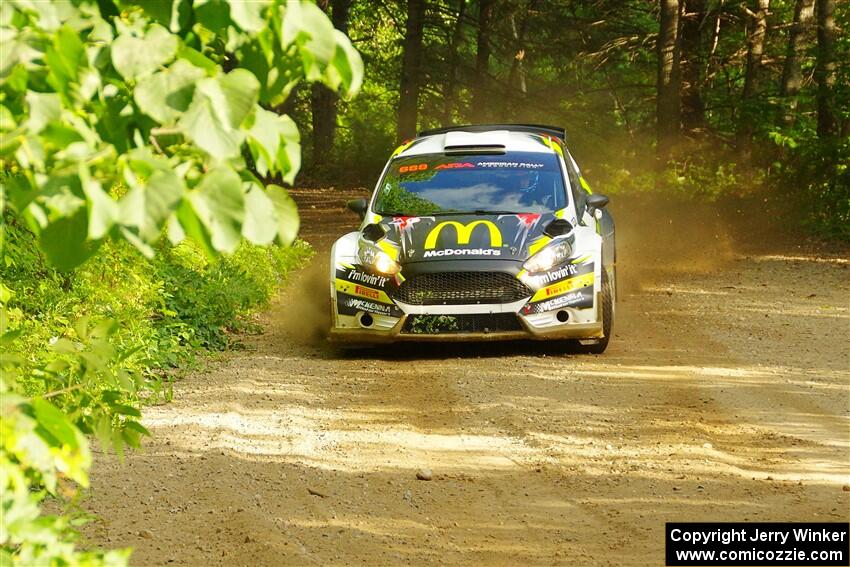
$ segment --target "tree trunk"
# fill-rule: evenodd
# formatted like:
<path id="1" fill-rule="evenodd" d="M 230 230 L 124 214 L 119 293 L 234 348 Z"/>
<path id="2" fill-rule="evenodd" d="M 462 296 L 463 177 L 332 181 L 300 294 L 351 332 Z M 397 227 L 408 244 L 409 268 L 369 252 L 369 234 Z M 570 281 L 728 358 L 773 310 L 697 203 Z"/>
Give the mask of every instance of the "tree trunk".
<path id="1" fill-rule="evenodd" d="M 809 33 L 814 14 L 814 0 L 796 0 L 793 23 L 789 30 L 788 42 L 780 88 L 780 94 L 788 99 L 783 121 L 788 126 L 792 126 L 796 119 L 797 96 L 802 86 L 802 79 L 801 60 L 806 45 L 809 39 Z"/>
<path id="2" fill-rule="evenodd" d="M 748 50 L 745 79 L 741 104 L 741 112 L 738 118 L 737 141 L 738 150 L 744 160 L 749 160 L 752 148 L 753 124 L 758 120 L 753 111 L 753 99 L 758 92 L 767 27 L 767 14 L 769 7 L 769 0 L 756 0 L 757 4 L 755 13 L 747 9 L 753 20 L 752 32 L 748 35 Z"/>
<path id="3" fill-rule="evenodd" d="M 316 83 L 312 85 L 311 101 L 313 136 L 313 162 L 316 163 L 327 158 L 333 147 L 336 127 L 338 95 L 323 85 Z M 334 27 L 347 34 L 351 0 L 332 0 L 330 3 L 326 2 L 318 4 L 327 10 L 329 5 L 331 12 L 331 19 Z"/>
<path id="4" fill-rule="evenodd" d="M 489 85 L 489 59 L 491 50 L 490 43 L 491 20 L 493 5 L 493 0 L 480 0 L 477 36 L 476 59 L 476 78 L 470 115 L 473 122 L 483 122 L 487 120 L 490 101 L 488 89 Z"/>
<path id="5" fill-rule="evenodd" d="M 663 164 L 670 159 L 679 139 L 681 115 L 681 102 L 680 98 L 681 82 L 680 56 L 681 52 L 681 36 L 679 32 L 680 15 L 682 7 L 679 0 L 661 0 L 660 26 L 657 47 L 658 62 L 656 111 L 657 127 L 657 155 Z"/>
<path id="6" fill-rule="evenodd" d="M 418 105 L 422 59 L 422 53 L 424 18 L 426 6 L 425 0 L 407 0 L 407 17 L 405 39 L 404 37 L 397 126 L 397 133 L 399 140 L 404 140 L 415 136 L 417 129 Z"/>
<path id="7" fill-rule="evenodd" d="M 459 0 L 457 17 L 449 45 L 449 66 L 443 95 L 443 125 L 449 125 L 453 122 L 452 117 L 455 102 L 454 100 L 457 81 L 458 51 L 462 35 L 462 28 L 464 21 L 466 10 L 466 0 Z"/>
<path id="8" fill-rule="evenodd" d="M 834 17 L 835 0 L 817 0 L 818 44 L 815 77 L 818 85 L 817 98 L 818 119 L 817 126 L 818 136 L 823 139 L 835 136 L 837 132 L 837 122 L 834 91 L 836 78 L 835 47 L 835 39 L 836 35 Z"/>
<path id="9" fill-rule="evenodd" d="M 682 17 L 681 61 L 683 82 L 682 87 L 682 125 L 686 132 L 702 131 L 705 127 L 705 107 L 701 92 L 703 80 L 702 75 L 704 55 L 703 50 L 702 32 L 706 14 L 705 0 L 686 0 Z"/>
<path id="10" fill-rule="evenodd" d="M 527 94 L 525 63 L 525 41 L 530 15 L 536 8 L 537 0 L 528 0 L 519 26 L 516 21 L 516 14 L 512 12 L 509 18 L 512 37 L 514 43 L 513 56 L 507 84 L 508 91 L 505 99 L 507 107 L 511 114 L 515 114 L 516 108 L 523 103 Z"/>

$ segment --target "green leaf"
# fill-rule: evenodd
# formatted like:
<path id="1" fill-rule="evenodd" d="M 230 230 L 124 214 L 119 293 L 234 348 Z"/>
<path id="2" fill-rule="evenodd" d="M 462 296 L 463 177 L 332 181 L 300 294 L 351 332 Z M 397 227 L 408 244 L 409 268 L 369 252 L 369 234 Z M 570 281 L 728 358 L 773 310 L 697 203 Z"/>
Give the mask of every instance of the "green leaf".
<path id="1" fill-rule="evenodd" d="M 232 252 L 240 242 L 242 225 L 245 218 L 245 206 L 240 177 L 230 167 L 221 166 L 207 173 L 202 180 L 197 189 L 190 192 L 189 197 L 193 208 L 199 218 L 210 235 L 212 247 L 217 251 Z"/>
<path id="2" fill-rule="evenodd" d="M 8 303 L 10 299 L 14 296 L 14 292 L 9 288 L 0 280 L 0 303 L 4 304 Z"/>
<path id="3" fill-rule="evenodd" d="M 61 444 L 69 447 L 74 450 L 79 449 L 78 439 L 74 427 L 60 410 L 46 400 L 35 398 L 31 403 L 37 420 L 40 426 L 46 430 L 53 438 Z"/>
<path id="4" fill-rule="evenodd" d="M 126 405 L 122 404 L 111 404 L 110 407 L 114 412 L 122 415 L 126 415 L 134 417 L 141 417 L 141 413 L 138 409 L 131 406 Z"/>
<path id="5" fill-rule="evenodd" d="M 242 0 L 229 0 L 230 16 L 231 20 L 239 26 L 243 30 L 250 33 L 255 33 L 264 29 L 267 25 L 263 17 L 263 11 L 271 4 L 270 0 L 256 0 L 249 2 Z"/>
<path id="6" fill-rule="evenodd" d="M 237 69 L 227 75 L 202 80 L 197 84 L 191 105 L 178 123 L 187 135 L 195 144 L 215 158 L 221 160 L 238 156 L 244 137 L 241 125 L 258 100 L 259 84 L 255 76 L 247 70 Z"/>
<path id="7" fill-rule="evenodd" d="M 218 65 L 200 52 L 186 45 L 181 45 L 177 54 L 177 57 L 187 61 L 196 67 L 203 69 L 208 75 L 215 74 L 218 70 Z"/>
<path id="8" fill-rule="evenodd" d="M 156 120 L 161 124 L 171 124 L 177 120 L 182 112 L 186 111 L 191 103 L 195 87 L 195 83 L 205 77 L 204 71 L 182 59 L 179 59 L 167 69 L 140 80 L 134 92 L 135 101 L 143 112 Z"/>
<path id="9" fill-rule="evenodd" d="M 133 430 L 142 435 L 147 436 L 151 436 L 150 431 L 138 422 L 129 420 L 126 420 L 124 424 L 125 429 L 129 429 Z"/>
<path id="10" fill-rule="evenodd" d="M 283 174 L 283 181 L 289 184 L 292 184 L 300 168 L 301 162 L 301 158 L 300 137 L 295 123 L 287 116 L 283 116 L 282 119 L 285 126 L 282 132 L 282 144 L 278 150 L 277 160 L 279 169 Z"/>
<path id="11" fill-rule="evenodd" d="M 194 209 L 189 199 L 185 199 L 181 203 L 177 210 L 176 217 L 179 221 L 180 226 L 184 233 L 197 242 L 202 248 L 208 258 L 214 258 L 217 254 L 212 244 L 210 235 L 204 226 Z"/>
<path id="12" fill-rule="evenodd" d="M 59 95 L 55 93 L 40 93 L 28 91 L 26 95 L 26 101 L 29 108 L 29 119 L 27 123 L 28 130 L 33 133 L 40 133 L 50 121 L 59 119 L 61 112 L 61 101 Z"/>
<path id="13" fill-rule="evenodd" d="M 209 30 L 221 35 L 225 35 L 224 33 L 230 21 L 228 4 L 222 0 L 196 0 L 193 4 L 194 15 L 196 20 Z"/>
<path id="14" fill-rule="evenodd" d="M 102 188 L 99 182 L 91 178 L 87 168 L 81 164 L 79 168 L 81 185 L 88 201 L 89 220 L 88 225 L 88 238 L 94 240 L 102 239 L 110 231 L 118 216 L 118 205 Z"/>
<path id="15" fill-rule="evenodd" d="M 353 98 L 359 91 L 362 85 L 364 69 L 362 59 L 359 53 L 353 46 L 347 36 L 339 30 L 334 30 L 334 35 L 337 44 L 334 55 L 326 72 L 325 84 L 334 90 L 340 90 L 345 98 Z"/>
<path id="16" fill-rule="evenodd" d="M 278 231 L 278 224 L 273 203 L 260 186 L 254 185 L 245 195 L 245 219 L 242 228 L 242 235 L 253 244 L 264 245 L 271 243 L 274 239 Z"/>
<path id="17" fill-rule="evenodd" d="M 189 21 L 191 13 L 191 6 L 188 0 L 153 0 L 139 3 L 143 10 L 155 20 L 165 26 L 173 33 L 178 33 Z"/>
<path id="18" fill-rule="evenodd" d="M 178 38 L 158 24 L 153 24 L 141 38 L 126 32 L 122 33 L 112 44 L 111 55 L 113 66 L 126 80 L 132 80 L 149 75 L 174 58 L 178 48 Z"/>
<path id="19" fill-rule="evenodd" d="M 78 68 L 84 57 L 84 47 L 78 33 L 67 25 L 63 25 L 54 37 L 52 45 L 46 50 L 45 61 L 50 71 L 48 82 L 59 92 L 66 90 L 69 82 L 76 82 L 78 78 Z"/>
<path id="20" fill-rule="evenodd" d="M 240 148 L 245 135 L 240 131 L 232 128 L 221 120 L 218 114 L 213 111 L 213 106 L 209 98 L 196 92 L 194 98 L 190 107 L 179 120 L 178 124 L 185 133 L 186 137 L 196 145 L 214 158 L 222 160 L 239 155 Z"/>
<path id="21" fill-rule="evenodd" d="M 88 221 L 85 208 L 81 208 L 73 215 L 56 220 L 47 225 L 40 233 L 39 243 L 42 250 L 52 265 L 61 271 L 70 271 L 90 257 L 100 245 L 100 241 L 88 241 Z"/>
<path id="22" fill-rule="evenodd" d="M 320 75 L 319 70 L 314 69 L 314 65 L 325 65 L 332 59 L 335 49 L 334 28 L 327 16 L 317 5 L 312 2 L 301 0 L 287 2 L 283 16 L 281 31 L 281 43 L 284 50 L 293 43 L 297 43 L 299 47 L 303 58 L 308 80 L 313 80 Z"/>
<path id="23" fill-rule="evenodd" d="M 297 173 L 300 166 L 300 150 L 298 129 L 294 122 L 286 115 L 279 115 L 257 107 L 254 116 L 254 121 L 248 132 L 248 143 L 258 171 L 261 175 L 265 175 L 269 172 L 283 172 L 286 183 L 291 183 Z"/>
<path id="24" fill-rule="evenodd" d="M 172 171 L 155 171 L 150 177 L 144 187 L 140 185 L 135 186 L 120 200 L 120 218 L 123 225 L 133 228 L 146 243 L 153 243 L 158 240 L 163 226 L 169 217 L 177 208 L 185 193 L 185 186 L 182 180 Z"/>
<path id="25" fill-rule="evenodd" d="M 270 184 L 267 188 L 266 193 L 274 205 L 276 215 L 278 224 L 278 238 L 281 244 L 287 246 L 293 243 L 298 233 L 300 222 L 297 210 L 297 206 L 286 190 L 279 186 Z"/>
<path id="26" fill-rule="evenodd" d="M 258 100 L 259 90 L 259 82 L 253 74 L 243 69 L 236 69 L 226 75 L 205 81 L 198 87 L 215 104 L 214 108 L 219 114 L 221 118 L 233 128 L 238 128 L 254 107 Z"/>

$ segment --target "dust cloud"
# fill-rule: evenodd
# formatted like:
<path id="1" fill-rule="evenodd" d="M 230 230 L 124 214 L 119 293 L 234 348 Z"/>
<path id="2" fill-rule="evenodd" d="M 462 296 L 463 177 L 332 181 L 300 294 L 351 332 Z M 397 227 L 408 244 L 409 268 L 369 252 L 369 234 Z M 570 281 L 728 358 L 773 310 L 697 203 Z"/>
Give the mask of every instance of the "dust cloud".
<path id="1" fill-rule="evenodd" d="M 735 249 L 733 232 L 729 219 L 724 216 L 721 205 L 714 203 L 699 203 L 635 196 L 617 195 L 611 199 L 611 211 L 616 223 L 617 273 L 619 287 L 628 291 L 639 291 L 644 284 L 654 283 L 673 274 L 690 273 L 706 273 L 722 269 L 733 259 Z"/>

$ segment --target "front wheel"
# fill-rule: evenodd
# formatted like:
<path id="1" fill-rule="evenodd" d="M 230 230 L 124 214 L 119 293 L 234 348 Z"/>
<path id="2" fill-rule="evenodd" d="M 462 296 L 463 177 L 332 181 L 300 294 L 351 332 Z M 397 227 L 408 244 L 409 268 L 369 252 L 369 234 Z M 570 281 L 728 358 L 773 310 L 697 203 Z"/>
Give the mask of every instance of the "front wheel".
<path id="1" fill-rule="evenodd" d="M 602 273 L 601 307 L 603 322 L 603 332 L 604 336 L 591 344 L 583 346 L 583 351 L 592 354 L 602 354 L 606 350 L 612 333 L 613 317 L 613 287 L 608 275 L 607 271 L 603 266 Z"/>

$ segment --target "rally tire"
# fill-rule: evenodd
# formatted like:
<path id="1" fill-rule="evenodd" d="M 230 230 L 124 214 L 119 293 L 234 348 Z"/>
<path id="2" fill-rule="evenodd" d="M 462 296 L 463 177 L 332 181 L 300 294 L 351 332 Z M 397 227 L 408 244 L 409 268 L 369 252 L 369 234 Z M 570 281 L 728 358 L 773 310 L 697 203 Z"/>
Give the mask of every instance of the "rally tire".
<path id="1" fill-rule="evenodd" d="M 602 354 L 606 350 L 611 336 L 613 323 L 613 287 L 608 277 L 607 271 L 603 266 L 602 273 L 601 307 L 603 322 L 603 330 L 604 336 L 592 344 L 587 345 L 583 347 L 584 352 L 592 354 Z"/>

